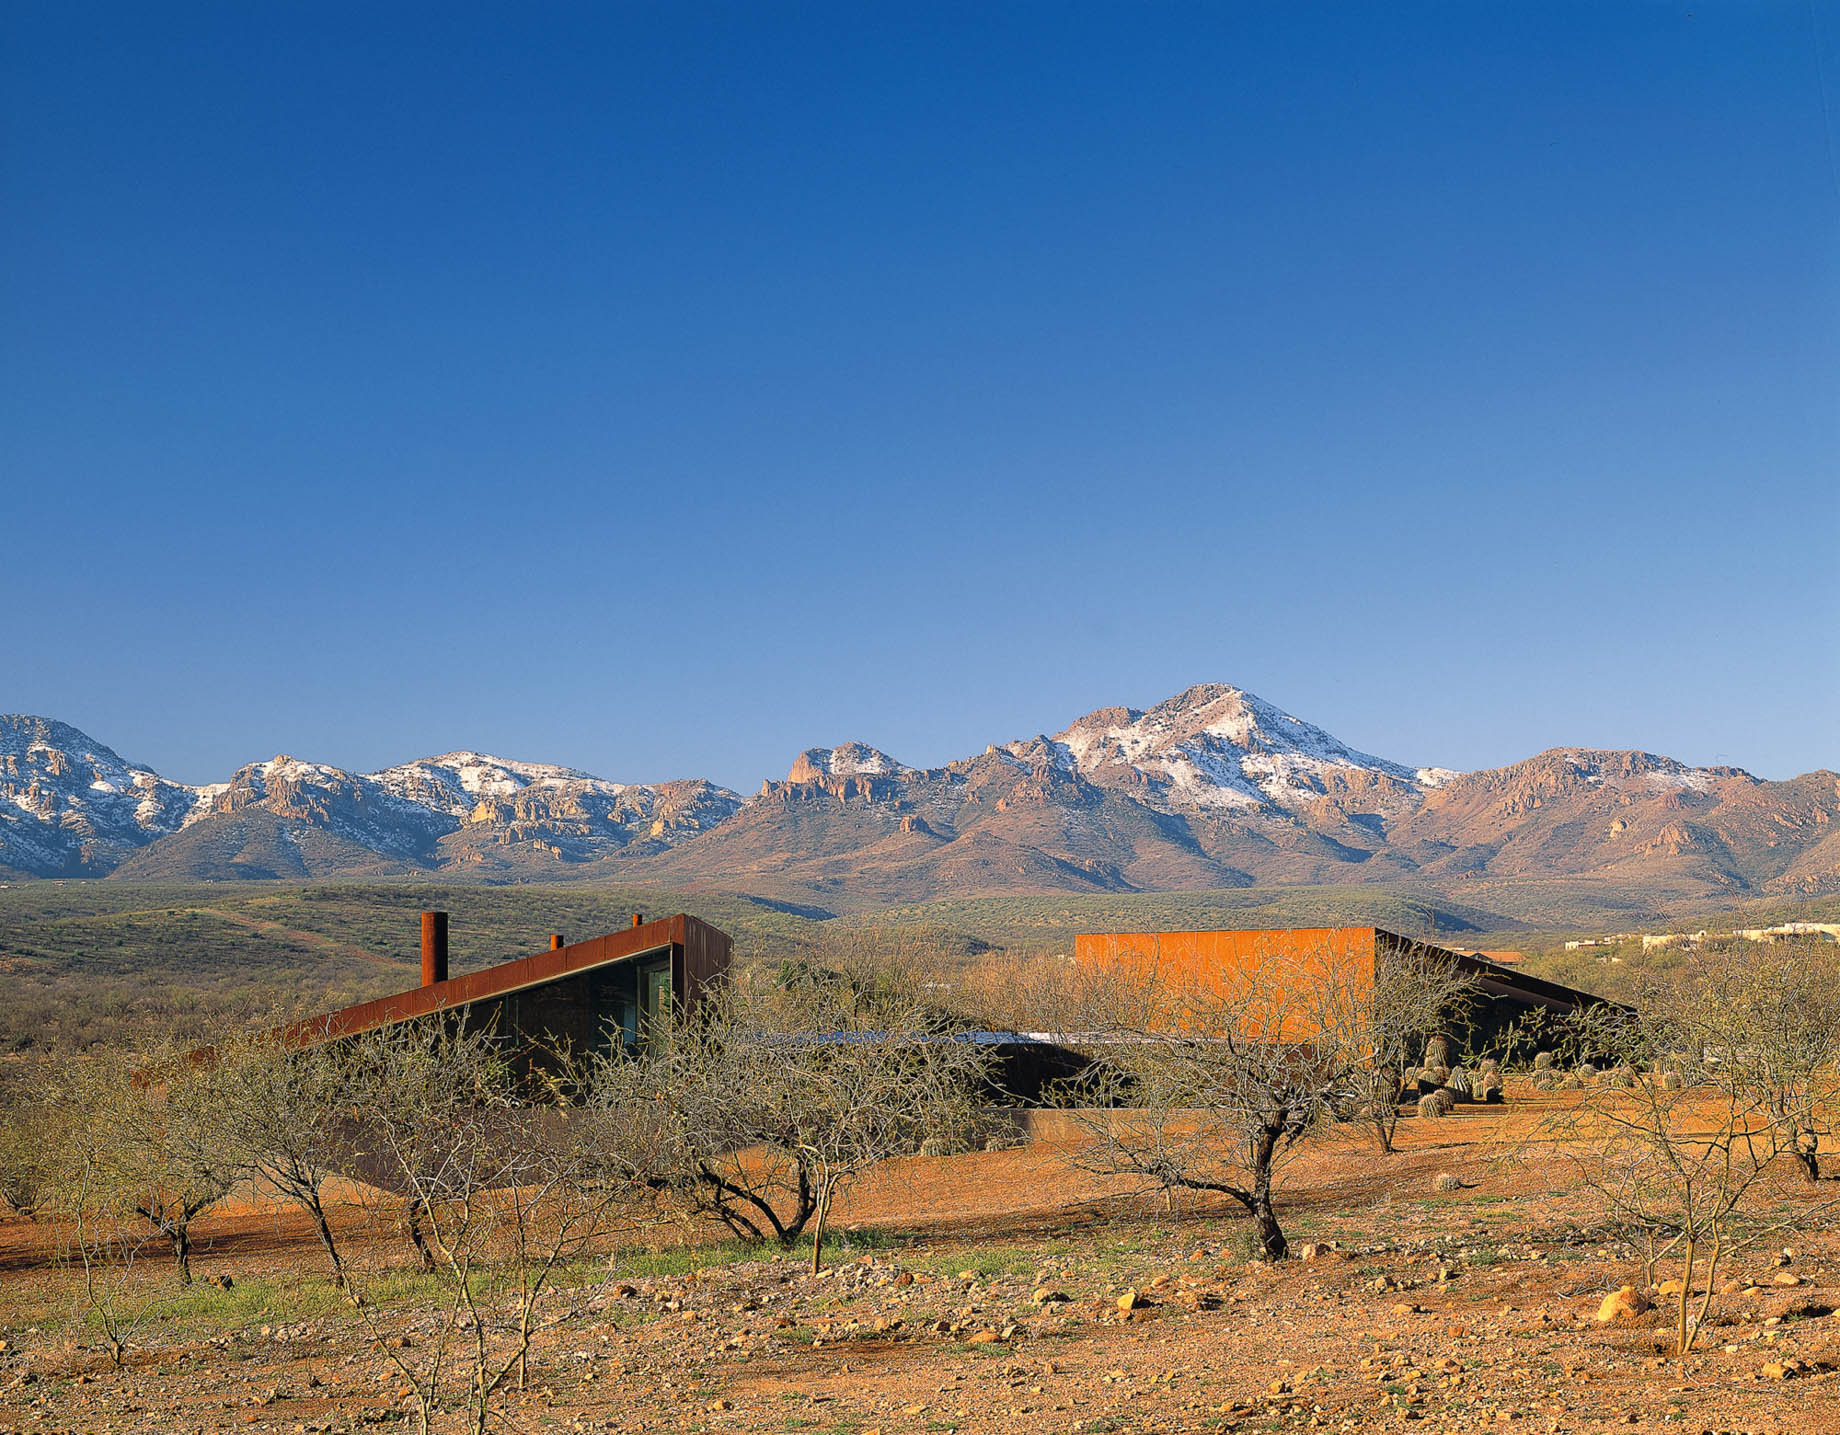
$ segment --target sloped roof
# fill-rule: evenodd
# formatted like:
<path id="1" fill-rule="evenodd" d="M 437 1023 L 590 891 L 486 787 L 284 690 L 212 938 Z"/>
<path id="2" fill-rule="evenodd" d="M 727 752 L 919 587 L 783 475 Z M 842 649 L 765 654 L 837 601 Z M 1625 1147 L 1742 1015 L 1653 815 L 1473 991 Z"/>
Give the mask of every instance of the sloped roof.
<path id="1" fill-rule="evenodd" d="M 599 936 L 292 1023 L 277 1034 L 289 1046 L 307 1046 L 538 987 L 617 962 L 692 944 L 692 940 L 714 938 L 726 946 L 727 935 L 690 915 L 682 913 Z"/>

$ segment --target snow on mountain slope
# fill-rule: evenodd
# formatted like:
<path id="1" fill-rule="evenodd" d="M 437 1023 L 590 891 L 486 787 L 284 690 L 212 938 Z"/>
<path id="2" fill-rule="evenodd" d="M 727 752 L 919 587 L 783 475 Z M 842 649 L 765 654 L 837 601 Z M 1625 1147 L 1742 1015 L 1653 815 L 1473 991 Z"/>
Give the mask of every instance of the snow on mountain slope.
<path id="1" fill-rule="evenodd" d="M 328 765 L 305 762 L 283 754 L 270 761 L 246 765 L 227 784 L 210 789 L 209 816 L 233 814 L 248 808 L 259 808 L 286 820 L 321 828 L 371 850 L 409 860 L 425 854 L 437 839 L 458 825 L 453 816 L 398 797 L 372 778 Z"/>
<path id="2" fill-rule="evenodd" d="M 910 775 L 918 771 L 899 762 L 884 752 L 864 744 L 851 741 L 830 749 L 818 748 L 808 749 L 795 758 L 787 780 L 797 782 L 812 781 L 823 776 L 897 776 Z"/>
<path id="3" fill-rule="evenodd" d="M 229 780 L 195 787 L 173 782 L 132 764 L 71 726 L 31 716 L 0 716 L 0 870 L 41 876 L 99 874 L 112 870 L 132 852 L 184 827 L 231 821 L 252 810 L 281 820 L 283 833 L 315 828 L 384 856 L 420 865 L 440 864 L 442 839 L 465 830 L 474 849 L 482 839 L 508 851 L 524 847 L 578 860 L 619 850 L 659 850 L 723 822 L 742 804 L 739 795 L 698 778 L 654 784 L 621 784 L 558 765 L 518 762 L 469 751 L 443 754 L 366 775 L 285 755 L 241 767 Z"/>
<path id="4" fill-rule="evenodd" d="M 1139 787 L 1147 804 L 1169 810 L 1192 809 L 1230 811 L 1293 807 L 1354 786 L 1384 788 L 1404 803 L 1457 775 L 1442 768 L 1414 769 L 1355 750 L 1321 729 L 1235 687 L 1207 683 L 1190 688 L 1144 712 L 1120 708 L 1098 709 L 1054 736 L 1006 745 L 1017 757 L 1039 757 L 1044 747 L 1054 760 L 1096 783 Z"/>
<path id="5" fill-rule="evenodd" d="M 197 790 L 162 778 L 148 768 L 126 762 L 118 754 L 67 724 L 28 715 L 0 715 L 0 867 L 41 875 L 78 874 L 109 870 L 125 853 L 180 827 L 197 806 Z"/>
<path id="6" fill-rule="evenodd" d="M 566 789 L 579 788 L 615 797 L 628 790 L 628 785 L 610 782 L 582 771 L 554 765 L 520 762 L 464 750 L 409 762 L 369 775 L 383 787 L 401 798 L 464 819 L 481 803 L 509 799 L 528 788 Z"/>

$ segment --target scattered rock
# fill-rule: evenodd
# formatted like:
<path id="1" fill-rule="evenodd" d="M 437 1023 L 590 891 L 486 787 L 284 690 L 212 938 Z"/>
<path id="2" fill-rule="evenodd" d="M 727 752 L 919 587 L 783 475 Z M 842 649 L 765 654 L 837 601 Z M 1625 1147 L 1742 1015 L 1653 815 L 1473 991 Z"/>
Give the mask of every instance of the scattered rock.
<path id="1" fill-rule="evenodd" d="M 1116 1306 L 1121 1311 L 1128 1312 L 1138 1308 L 1146 1303 L 1135 1288 L 1129 1288 L 1116 1299 Z"/>
<path id="2" fill-rule="evenodd" d="M 1619 1320 L 1636 1318 L 1644 1314 L 1652 1308 L 1651 1302 L 1644 1294 L 1631 1286 L 1625 1286 L 1606 1296 L 1601 1303 L 1595 1317 L 1597 1323 L 1609 1323 Z"/>

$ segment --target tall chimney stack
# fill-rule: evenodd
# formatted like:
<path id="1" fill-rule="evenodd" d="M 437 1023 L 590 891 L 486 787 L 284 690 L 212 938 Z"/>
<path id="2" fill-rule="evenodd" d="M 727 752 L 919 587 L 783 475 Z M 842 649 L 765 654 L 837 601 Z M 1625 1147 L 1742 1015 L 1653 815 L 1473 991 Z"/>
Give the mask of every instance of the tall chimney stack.
<path id="1" fill-rule="evenodd" d="M 631 915 L 631 926 L 636 929 L 641 926 L 643 922 L 643 914 L 635 911 Z"/>
<path id="2" fill-rule="evenodd" d="M 422 911 L 421 916 L 421 942 L 422 986 L 428 986 L 448 979 L 448 914 L 443 911 Z"/>

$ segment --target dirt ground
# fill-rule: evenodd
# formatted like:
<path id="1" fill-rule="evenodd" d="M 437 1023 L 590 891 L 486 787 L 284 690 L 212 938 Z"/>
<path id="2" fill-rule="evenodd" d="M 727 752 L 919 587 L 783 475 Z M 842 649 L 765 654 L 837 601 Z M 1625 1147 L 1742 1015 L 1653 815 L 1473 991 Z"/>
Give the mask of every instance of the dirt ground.
<path id="1" fill-rule="evenodd" d="M 1350 1134 L 1313 1147 L 1283 1170 L 1280 1211 L 1299 1258 L 1272 1265 L 1246 1259 L 1246 1222 L 1218 1203 L 1173 1212 L 1072 1172 L 1052 1130 L 1020 1149 L 890 1163 L 848 1193 L 824 1271 L 814 1278 L 799 1259 L 711 1246 L 633 1268 L 596 1292 L 586 1315 L 540 1337 L 526 1388 L 505 1400 L 508 1428 L 536 1431 L 1043 1432 L 1274 1430 L 1840 1432 L 1840 1248 L 1830 1210 L 1840 1182 L 1811 1186 L 1786 1169 L 1765 1193 L 1764 1208 L 1799 1228 L 1742 1251 L 1720 1273 L 1704 1347 L 1680 1363 L 1669 1356 L 1663 1312 L 1605 1325 L 1594 1320 L 1605 1293 L 1644 1280 L 1640 1258 L 1593 1235 L 1596 1216 L 1560 1152 L 1524 1140 L 1549 1104 L 1566 1099 L 1510 1083 L 1508 1105 L 1401 1123 L 1401 1150 L 1388 1157 Z M 199 1276 L 229 1276 L 241 1297 L 151 1326 L 121 1371 L 70 1316 L 69 1275 L 53 1266 L 54 1233 L 20 1219 L 0 1223 L 0 1432 L 335 1432 L 414 1427 L 402 1386 L 335 1303 L 302 1310 L 296 1283 L 322 1268 L 311 1234 L 283 1210 L 243 1205 L 200 1224 Z M 1459 1177 L 1461 1190 L 1434 1191 L 1440 1172 Z"/>

